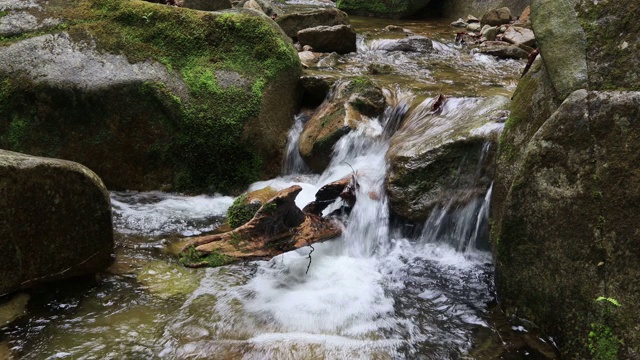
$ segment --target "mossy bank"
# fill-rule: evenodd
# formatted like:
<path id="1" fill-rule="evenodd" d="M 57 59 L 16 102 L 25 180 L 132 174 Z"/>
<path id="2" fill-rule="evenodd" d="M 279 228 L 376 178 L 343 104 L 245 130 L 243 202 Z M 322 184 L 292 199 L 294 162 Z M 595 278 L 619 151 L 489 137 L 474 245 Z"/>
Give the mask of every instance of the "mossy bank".
<path id="1" fill-rule="evenodd" d="M 275 160 L 281 158 L 297 101 L 295 88 L 301 71 L 299 60 L 289 40 L 273 21 L 252 11 L 204 12 L 132 0 L 78 0 L 74 1 L 42 1 L 27 8 L 7 10 L 26 12 L 38 19 L 39 26 L 2 39 L 0 53 L 0 147 L 41 156 L 56 157 L 77 161 L 93 169 L 111 189 L 159 189 L 179 191 L 237 191 L 259 178 L 276 174 L 281 165 Z"/>

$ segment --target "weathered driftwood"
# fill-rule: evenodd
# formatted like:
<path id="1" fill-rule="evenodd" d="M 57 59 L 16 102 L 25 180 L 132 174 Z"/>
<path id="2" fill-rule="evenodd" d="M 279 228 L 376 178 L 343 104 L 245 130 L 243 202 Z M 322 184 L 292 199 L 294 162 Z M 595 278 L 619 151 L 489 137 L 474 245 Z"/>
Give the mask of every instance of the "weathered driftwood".
<path id="1" fill-rule="evenodd" d="M 198 237 L 191 239 L 181 252 L 181 262 L 187 267 L 219 266 L 243 260 L 268 259 L 288 251 L 337 237 L 341 234 L 341 227 L 337 222 L 323 218 L 316 214 L 304 212 L 295 205 L 295 199 L 302 188 L 296 185 L 281 191 L 263 205 L 249 222 L 231 231 L 225 233 Z M 344 187 L 334 198 L 338 197 L 344 191 Z"/>
<path id="2" fill-rule="evenodd" d="M 323 210 L 327 208 L 331 204 L 336 201 L 337 198 L 341 198 L 345 203 L 348 208 L 350 208 L 354 206 L 356 199 L 356 191 L 359 185 L 356 180 L 355 174 L 345 177 L 337 181 L 328 184 L 319 189 L 315 196 L 315 200 L 304 207 L 303 212 L 313 214 L 320 216 Z"/>

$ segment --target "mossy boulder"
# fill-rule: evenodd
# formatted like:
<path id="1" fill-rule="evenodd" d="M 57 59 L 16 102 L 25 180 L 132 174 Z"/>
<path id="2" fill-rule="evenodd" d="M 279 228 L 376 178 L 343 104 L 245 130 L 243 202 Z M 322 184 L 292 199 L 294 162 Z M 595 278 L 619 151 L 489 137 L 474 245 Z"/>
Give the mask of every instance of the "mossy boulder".
<path id="1" fill-rule="evenodd" d="M 232 5 L 230 0 L 182 0 L 182 6 L 188 8 L 196 10 L 209 11 L 217 11 L 227 9 L 231 9 Z"/>
<path id="2" fill-rule="evenodd" d="M 544 64 L 541 60 L 537 60 L 526 75 L 521 79 L 513 96 L 510 108 L 510 114 L 501 137 L 498 152 L 497 167 L 492 195 L 492 215 L 493 219 L 499 219 L 502 206 L 518 169 L 522 163 L 523 155 L 529 141 L 547 119 L 556 111 L 560 104 Z"/>
<path id="3" fill-rule="evenodd" d="M 92 171 L 76 163 L 62 160 L 41 158 L 0 150 L 0 226 L 0 295 L 47 281 L 92 273 L 107 267 L 112 262 L 113 236 L 109 195 L 101 181 Z"/>
<path id="4" fill-rule="evenodd" d="M 638 56 L 640 27 L 631 15 L 639 6 L 635 1 L 597 2 L 576 0 L 572 2 L 532 1 L 532 23 L 542 57 L 521 81 L 514 95 L 511 114 L 501 139 L 491 209 L 492 229 L 498 297 L 505 311 L 533 321 L 555 339 L 565 358 L 572 359 L 595 358 L 633 359 L 639 357 L 638 320 L 638 288 L 633 279 L 638 277 L 638 264 L 629 259 L 638 256 L 639 247 L 637 221 L 634 217 L 637 212 L 637 130 L 639 115 Z M 607 298 L 621 303 L 620 308 Z M 595 301 L 601 295 L 605 300 Z"/>
<path id="5" fill-rule="evenodd" d="M 342 10 L 351 15 L 366 16 L 384 18 L 392 18 L 396 19 L 409 17 L 419 12 L 427 7 L 431 0 L 373 0 L 369 1 L 363 0 L 337 0 L 336 5 L 338 9 Z"/>
<path id="6" fill-rule="evenodd" d="M 233 203 L 227 212 L 227 221 L 232 230 L 250 221 L 261 207 L 270 199 L 277 194 L 276 190 L 270 187 L 266 187 L 266 188 L 243 194 L 235 199 Z"/>
<path id="7" fill-rule="evenodd" d="M 281 158 L 286 145 L 286 137 L 297 102 L 296 85 L 302 69 L 291 42 L 271 20 L 252 11 L 204 12 L 133 0 L 77 0 L 72 1 L 34 1 L 35 7 L 22 9 L 38 19 L 58 19 L 58 25 L 5 38 L 0 44 L 0 147 L 37 155 L 70 159 L 90 167 L 113 189 L 197 191 L 238 191 L 259 178 L 278 174 L 281 165 L 271 160 Z"/>
<path id="8" fill-rule="evenodd" d="M 488 98 L 453 98 L 446 101 L 441 113 L 430 111 L 434 101 L 428 100 L 407 114 L 405 122 L 391 139 L 391 144 L 386 156 L 390 166 L 386 178 L 386 187 L 391 209 L 395 214 L 412 221 L 419 222 L 425 221 L 434 207 L 457 198 L 463 204 L 475 198 L 484 196 L 492 181 L 497 140 L 509 101 L 506 97 L 499 96 Z"/>
<path id="9" fill-rule="evenodd" d="M 386 103 L 382 90 L 369 79 L 364 77 L 359 77 L 348 81 L 340 81 L 335 84 L 329 96 L 316 110 L 304 127 L 300 137 L 299 144 L 300 154 L 312 170 L 319 172 L 323 171 L 329 163 L 334 145 L 346 134 L 357 127 L 366 117 L 376 117 L 383 113 Z"/>
<path id="10" fill-rule="evenodd" d="M 635 15 L 640 11 L 640 3 L 632 0 L 597 2 L 585 0 L 575 0 L 566 2 L 546 0 L 533 0 L 531 6 L 531 21 L 538 45 L 556 92 L 562 101 L 572 92 L 582 88 L 593 90 L 620 90 L 635 91 L 640 90 L 640 58 L 638 54 L 640 50 L 640 23 Z"/>
<path id="11" fill-rule="evenodd" d="M 507 313 L 531 320 L 554 339 L 566 359 L 602 358 L 621 359 L 635 359 L 640 353 L 640 284 L 636 281 L 640 276 L 640 223 L 638 208 L 640 181 L 640 92 L 605 92 L 578 90 L 569 96 L 562 104 L 537 130 L 524 145 L 524 151 L 508 178 L 512 179 L 506 196 L 496 205 L 501 207 L 493 221 L 492 236 L 495 253 L 498 296 Z M 513 130 L 507 128 L 504 141 L 512 138 Z M 613 302 L 596 300 L 601 296 L 615 300 Z M 602 357 L 604 351 L 610 357 Z M 523 129 L 519 133 L 529 133 Z"/>

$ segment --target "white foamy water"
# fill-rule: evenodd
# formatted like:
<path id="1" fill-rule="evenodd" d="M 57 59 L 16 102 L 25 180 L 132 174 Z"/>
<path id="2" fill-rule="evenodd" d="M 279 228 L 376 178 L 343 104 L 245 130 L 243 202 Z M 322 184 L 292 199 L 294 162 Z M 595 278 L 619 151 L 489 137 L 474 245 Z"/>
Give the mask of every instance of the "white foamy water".
<path id="1" fill-rule="evenodd" d="M 228 196 L 186 196 L 157 192 L 111 192 L 111 199 L 114 215 L 114 225 L 117 231 L 127 234 L 140 234 L 156 236 L 178 233 L 185 236 L 197 235 L 205 231 L 212 231 L 219 223 L 220 218 L 226 216 L 226 212 L 233 202 L 233 198 Z"/>
<path id="2" fill-rule="evenodd" d="M 282 359 L 345 358 L 353 359 L 388 358 L 409 358 L 427 348 L 432 355 L 426 358 L 445 359 L 454 351 L 461 354 L 469 349 L 469 328 L 486 325 L 479 310 L 490 296 L 482 277 L 490 272 L 490 256 L 486 253 L 474 251 L 463 253 L 446 243 L 436 242 L 424 235 L 412 241 L 390 234 L 388 206 L 384 189 L 385 159 L 388 143 L 384 130 L 387 117 L 372 119 L 342 138 L 335 146 L 333 158 L 326 171 L 319 176 L 291 175 L 252 185 L 251 190 L 269 186 L 280 189 L 296 184 L 303 187 L 298 204 L 302 206 L 311 201 L 316 190 L 325 184 L 356 173 L 359 185 L 356 204 L 339 239 L 305 248 L 283 254 L 267 262 L 257 262 L 252 268 L 209 269 L 198 290 L 184 304 L 177 323 L 165 332 L 166 344 L 164 357 L 206 358 L 216 354 L 243 352 L 243 359 L 277 358 Z M 210 297 L 216 297 L 209 319 L 195 319 L 187 315 L 193 305 Z M 238 286 L 229 286 L 229 274 L 239 270 L 244 275 L 232 277 Z M 410 96 L 401 97 L 394 105 L 405 108 Z M 178 346 L 175 340 L 194 337 Z"/>

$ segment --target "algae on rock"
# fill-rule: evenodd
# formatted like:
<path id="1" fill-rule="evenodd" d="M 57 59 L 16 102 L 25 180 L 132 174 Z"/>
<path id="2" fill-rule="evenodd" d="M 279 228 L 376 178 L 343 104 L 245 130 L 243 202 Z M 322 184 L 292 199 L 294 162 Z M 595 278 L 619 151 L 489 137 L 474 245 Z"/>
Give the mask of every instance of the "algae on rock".
<path id="1" fill-rule="evenodd" d="M 272 21 L 251 11 L 203 12 L 133 0 L 78 0 L 67 2 L 39 2 L 39 9 L 26 9 L 36 16 L 63 20 L 59 25 L 44 31 L 29 32 L 1 40 L 0 55 L 0 147 L 24 151 L 32 154 L 70 159 L 91 167 L 113 189 L 208 191 L 237 191 L 259 178 L 277 174 L 280 165 L 265 160 L 281 157 L 297 100 L 295 89 L 301 69 L 292 43 Z M 241 81 L 229 81 L 230 77 Z"/>

